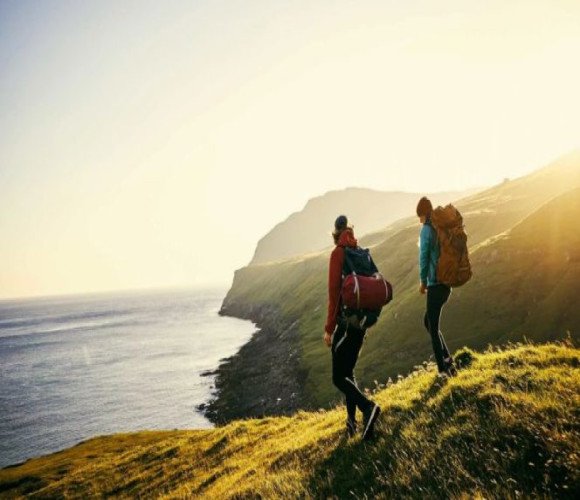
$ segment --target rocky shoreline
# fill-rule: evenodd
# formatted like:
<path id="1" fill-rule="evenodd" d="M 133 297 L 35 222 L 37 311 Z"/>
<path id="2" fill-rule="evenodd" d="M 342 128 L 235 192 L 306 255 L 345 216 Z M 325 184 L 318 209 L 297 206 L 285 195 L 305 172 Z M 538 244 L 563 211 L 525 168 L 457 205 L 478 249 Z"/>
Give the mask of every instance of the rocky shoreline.
<path id="1" fill-rule="evenodd" d="M 230 302 L 226 297 L 219 314 L 253 321 L 259 329 L 236 355 L 224 359 L 216 371 L 207 375 L 216 375 L 214 397 L 208 404 L 198 407 L 213 424 L 223 424 L 235 419 L 269 416 L 290 415 L 300 408 L 303 398 L 300 369 L 299 332 L 299 321 L 285 321 L 277 307 L 272 305 L 247 306 Z"/>

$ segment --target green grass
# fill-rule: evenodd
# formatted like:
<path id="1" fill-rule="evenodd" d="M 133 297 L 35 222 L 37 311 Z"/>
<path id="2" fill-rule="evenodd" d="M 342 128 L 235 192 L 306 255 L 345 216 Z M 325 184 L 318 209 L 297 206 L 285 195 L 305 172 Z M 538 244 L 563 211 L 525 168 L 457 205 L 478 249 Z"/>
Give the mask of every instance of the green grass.
<path id="1" fill-rule="evenodd" d="M 432 366 L 422 365 L 409 376 L 377 390 L 374 397 L 383 408 L 375 440 L 365 443 L 358 437 L 347 439 L 343 432 L 345 409 L 340 406 L 328 411 L 300 412 L 294 416 L 238 421 L 212 430 L 192 431 L 144 432 L 95 438 L 64 451 L 0 470 L 0 496 L 4 498 L 145 498 L 404 498 L 577 498 L 580 490 L 580 350 L 570 345 L 558 344 L 542 345 L 520 344 L 479 354 L 464 348 L 455 357 L 464 364 L 456 379 L 437 379 Z"/>
<path id="2" fill-rule="evenodd" d="M 575 228 L 580 217 L 580 157 L 573 155 L 533 174 L 500 185 L 460 201 L 458 205 L 464 216 L 469 239 L 474 276 L 471 282 L 455 290 L 444 310 L 442 328 L 452 351 L 464 345 L 480 350 L 491 344 L 528 338 L 538 341 L 562 340 L 569 330 L 576 339 L 580 338 L 580 311 L 575 302 L 577 284 L 580 280 L 580 236 Z M 233 285 L 225 301 L 226 306 L 236 304 L 236 311 L 249 311 L 264 305 L 275 306 L 289 323 L 299 320 L 301 365 L 304 383 L 304 402 L 309 408 L 325 407 L 337 396 L 332 386 L 326 348 L 322 342 L 327 300 L 327 279 L 329 251 L 281 262 L 250 266 L 237 271 Z M 371 387 L 376 378 L 403 375 L 432 355 L 431 346 L 423 326 L 424 298 L 418 294 L 418 238 L 420 227 L 415 217 L 397 222 L 382 232 L 374 233 L 368 238 L 374 259 L 381 271 L 395 285 L 394 301 L 386 307 L 377 325 L 370 331 L 358 365 L 359 379 L 364 386 Z"/>

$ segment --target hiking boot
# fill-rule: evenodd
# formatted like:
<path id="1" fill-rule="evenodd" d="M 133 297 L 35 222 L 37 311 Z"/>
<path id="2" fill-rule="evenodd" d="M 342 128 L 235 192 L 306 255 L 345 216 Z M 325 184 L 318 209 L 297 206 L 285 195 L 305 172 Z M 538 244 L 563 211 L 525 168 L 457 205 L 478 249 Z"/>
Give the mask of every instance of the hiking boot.
<path id="1" fill-rule="evenodd" d="M 346 431 L 347 437 L 351 438 L 356 435 L 357 429 L 356 421 L 354 421 L 349 418 L 348 417 L 346 424 Z"/>
<path id="2" fill-rule="evenodd" d="M 368 439 L 372 436 L 375 422 L 381 411 L 379 405 L 372 403 L 363 414 L 363 430 L 362 439 L 364 440 Z"/>
<path id="3" fill-rule="evenodd" d="M 449 377 L 453 377 L 457 376 L 457 370 L 453 362 L 453 360 L 451 357 L 444 359 L 445 366 L 444 371 Z"/>
<path id="4" fill-rule="evenodd" d="M 453 363 L 449 365 L 448 365 L 446 369 L 446 373 L 451 377 L 456 377 L 457 375 L 457 370 L 454 364 Z"/>

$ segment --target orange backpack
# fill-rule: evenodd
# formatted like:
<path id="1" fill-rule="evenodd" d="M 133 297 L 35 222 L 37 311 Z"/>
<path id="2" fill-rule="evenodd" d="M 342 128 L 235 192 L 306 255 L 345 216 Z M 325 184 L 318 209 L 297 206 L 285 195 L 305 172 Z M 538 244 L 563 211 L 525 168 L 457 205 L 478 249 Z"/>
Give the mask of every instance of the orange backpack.
<path id="1" fill-rule="evenodd" d="M 437 267 L 437 281 L 451 287 L 458 287 L 466 283 L 472 276 L 471 265 L 469 259 L 467 244 L 467 236 L 464 230 L 463 219 L 460 213 L 451 203 L 443 207 L 438 207 L 432 211 L 431 218 L 431 222 L 437 233 L 440 246 L 440 255 Z"/>

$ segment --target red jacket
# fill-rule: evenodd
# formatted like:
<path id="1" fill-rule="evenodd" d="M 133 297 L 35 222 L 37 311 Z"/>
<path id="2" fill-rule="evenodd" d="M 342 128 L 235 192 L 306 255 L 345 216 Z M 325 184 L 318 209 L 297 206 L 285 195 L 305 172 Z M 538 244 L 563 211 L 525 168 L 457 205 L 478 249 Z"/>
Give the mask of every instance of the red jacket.
<path id="1" fill-rule="evenodd" d="M 356 248 L 358 243 L 351 229 L 347 229 L 341 233 L 337 245 L 331 254 L 329 266 L 329 271 L 328 290 L 329 294 L 327 320 L 326 319 L 325 331 L 332 334 L 336 327 L 337 323 L 338 307 L 340 299 L 340 294 L 342 283 L 342 273 L 344 257 L 344 247 L 349 247 Z"/>

